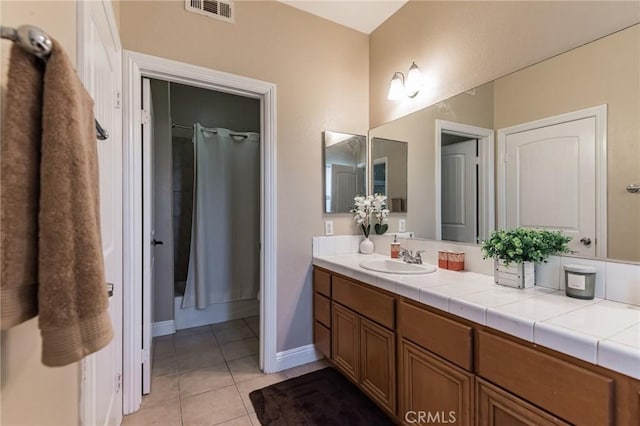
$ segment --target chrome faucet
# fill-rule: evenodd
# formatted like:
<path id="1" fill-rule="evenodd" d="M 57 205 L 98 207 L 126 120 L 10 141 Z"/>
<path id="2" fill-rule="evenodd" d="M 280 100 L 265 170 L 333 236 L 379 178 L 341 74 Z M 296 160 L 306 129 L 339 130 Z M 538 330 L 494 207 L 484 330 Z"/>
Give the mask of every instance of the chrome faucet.
<path id="1" fill-rule="evenodd" d="M 402 248 L 399 253 L 399 257 L 401 258 L 403 262 L 413 264 L 422 264 L 422 259 L 421 254 L 424 253 L 424 250 L 417 250 L 415 256 L 414 256 L 412 251 Z"/>

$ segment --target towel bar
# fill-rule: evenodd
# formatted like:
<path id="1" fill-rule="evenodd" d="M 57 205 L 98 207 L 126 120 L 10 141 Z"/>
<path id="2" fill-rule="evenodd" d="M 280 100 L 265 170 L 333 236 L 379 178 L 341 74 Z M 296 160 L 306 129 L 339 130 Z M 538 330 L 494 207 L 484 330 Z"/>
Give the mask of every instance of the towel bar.
<path id="1" fill-rule="evenodd" d="M 16 29 L 4 26 L 0 26 L 0 34 L 1 38 L 10 40 L 18 44 L 21 48 L 46 62 L 47 57 L 51 54 L 52 42 L 49 36 L 43 31 L 37 27 L 28 25 L 24 25 Z M 98 140 L 107 140 L 110 134 L 104 129 L 96 118 L 95 122 L 96 132 L 96 136 Z"/>

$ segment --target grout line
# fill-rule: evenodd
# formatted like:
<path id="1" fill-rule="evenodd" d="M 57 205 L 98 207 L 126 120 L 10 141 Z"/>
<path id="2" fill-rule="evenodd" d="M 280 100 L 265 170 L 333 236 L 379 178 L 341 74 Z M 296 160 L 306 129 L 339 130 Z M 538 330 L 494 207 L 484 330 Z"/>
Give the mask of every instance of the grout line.
<path id="1" fill-rule="evenodd" d="M 233 420 L 239 419 L 241 418 L 248 417 L 248 412 L 247 414 L 233 418 L 225 420 L 219 423 L 215 423 L 213 426 L 224 424 Z M 252 423 L 250 419 L 249 417 L 249 422 Z"/>
<path id="2" fill-rule="evenodd" d="M 238 387 L 238 383 L 233 374 L 228 362 L 247 357 L 255 358 L 257 354 L 248 354 L 240 358 L 228 359 L 225 356 L 212 325 L 209 325 L 210 335 L 205 332 L 200 333 L 186 334 L 190 336 L 201 336 L 202 342 L 207 342 L 212 336 L 218 349 L 223 354 L 223 360 L 212 365 L 202 366 L 186 370 L 181 370 L 178 365 L 178 348 L 176 347 L 175 336 L 172 340 L 176 365 L 176 372 L 173 374 L 168 374 L 164 376 L 175 375 L 178 381 L 178 399 L 179 405 L 181 426 L 185 425 L 183 406 L 183 398 L 181 393 L 180 376 L 191 371 L 207 368 L 224 363 L 227 370 L 232 379 L 233 384 L 228 386 L 233 386 L 241 400 L 245 411 L 245 415 L 224 421 L 223 423 L 243 417 L 248 417 L 252 424 L 249 410 L 247 407 Z M 254 337 L 249 337 L 237 340 L 238 341 L 257 338 L 259 342 L 259 337 L 249 325 L 247 318 L 243 318 L 244 323 L 251 331 Z M 226 386 L 214 389 L 210 389 L 194 395 L 184 396 L 186 398 L 226 387 Z M 255 377 L 256 379 L 265 375 L 261 372 L 262 376 Z"/>

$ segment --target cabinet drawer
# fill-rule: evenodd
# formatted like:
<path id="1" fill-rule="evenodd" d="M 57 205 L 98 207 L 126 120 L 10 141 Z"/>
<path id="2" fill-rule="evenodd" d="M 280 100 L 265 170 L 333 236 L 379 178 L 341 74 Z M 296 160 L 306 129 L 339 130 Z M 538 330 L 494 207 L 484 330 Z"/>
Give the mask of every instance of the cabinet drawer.
<path id="1" fill-rule="evenodd" d="M 373 320 L 386 327 L 392 329 L 394 328 L 394 298 L 375 290 L 342 278 L 333 276 L 333 300 L 334 300 L 352 309 L 358 313 Z"/>
<path id="2" fill-rule="evenodd" d="M 314 293 L 314 319 L 330 329 L 331 326 L 331 308 L 330 299 L 318 293 Z"/>
<path id="3" fill-rule="evenodd" d="M 314 287 L 314 291 L 322 294 L 330 298 L 331 296 L 331 274 L 327 272 L 318 269 L 314 269 L 313 283 Z"/>
<path id="4" fill-rule="evenodd" d="M 399 303 L 398 327 L 404 337 L 449 361 L 467 370 L 471 371 L 473 367 L 473 331 L 472 327 L 459 323 L 403 301 Z"/>
<path id="5" fill-rule="evenodd" d="M 614 381 L 610 378 L 592 372 L 562 360 L 484 331 L 479 331 L 478 371 L 481 376 L 546 410 L 574 424 L 590 424 L 607 425 L 612 423 L 613 413 Z"/>
<path id="6" fill-rule="evenodd" d="M 314 321 L 314 343 L 317 349 L 329 360 L 331 356 L 331 333 L 329 329 L 317 321 Z"/>
<path id="7" fill-rule="evenodd" d="M 569 424 L 557 418 L 513 395 L 481 379 L 476 379 L 476 411 L 477 417 L 476 424 L 479 426 L 507 426 L 516 425 L 539 426 L 552 426 L 556 425 L 569 426 Z"/>

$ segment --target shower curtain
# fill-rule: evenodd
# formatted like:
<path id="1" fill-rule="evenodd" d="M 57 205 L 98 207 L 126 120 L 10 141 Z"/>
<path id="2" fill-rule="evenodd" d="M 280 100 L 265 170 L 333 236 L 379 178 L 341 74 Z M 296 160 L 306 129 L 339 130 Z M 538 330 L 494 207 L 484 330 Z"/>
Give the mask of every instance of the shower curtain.
<path id="1" fill-rule="evenodd" d="M 210 129 L 195 123 L 194 128 L 194 198 L 191 245 L 186 286 L 182 308 L 195 306 L 199 309 L 204 309 L 211 304 L 256 298 L 259 287 L 260 195 L 260 146 L 258 134 L 236 132 L 220 128 Z"/>

